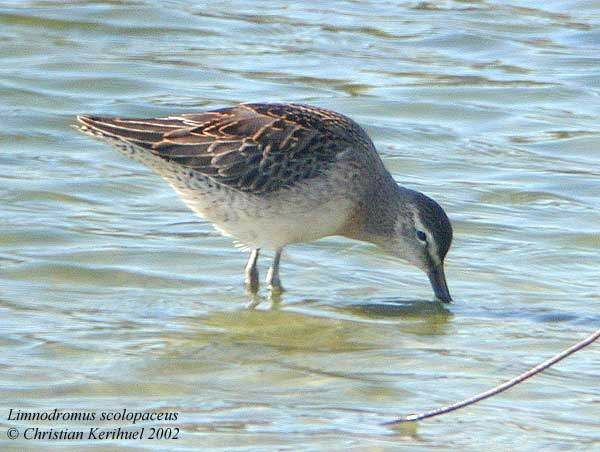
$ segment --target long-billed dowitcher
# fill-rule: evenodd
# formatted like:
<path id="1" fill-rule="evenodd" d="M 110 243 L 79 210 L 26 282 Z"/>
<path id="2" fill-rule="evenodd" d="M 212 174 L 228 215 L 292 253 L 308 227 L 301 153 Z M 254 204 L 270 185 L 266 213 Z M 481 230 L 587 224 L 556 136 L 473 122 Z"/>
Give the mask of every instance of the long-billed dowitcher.
<path id="1" fill-rule="evenodd" d="M 258 289 L 257 259 L 261 248 L 274 249 L 275 256 L 266 281 L 273 291 L 280 291 L 279 265 L 282 249 L 288 244 L 313 241 L 328 236 L 337 235 L 372 243 L 426 271 L 437 299 L 447 302 L 451 300 L 444 273 L 444 260 L 452 241 L 452 227 L 443 209 L 433 200 L 419 192 L 398 186 L 384 165 L 367 133 L 351 119 L 332 111 L 304 104 L 239 104 L 230 108 L 160 118 L 138 119 L 78 116 L 79 128 L 84 132 L 108 142 L 130 157 L 150 167 L 167 181 L 193 211 L 213 223 L 221 233 L 232 236 L 251 252 L 245 271 L 245 283 L 252 292 Z"/>

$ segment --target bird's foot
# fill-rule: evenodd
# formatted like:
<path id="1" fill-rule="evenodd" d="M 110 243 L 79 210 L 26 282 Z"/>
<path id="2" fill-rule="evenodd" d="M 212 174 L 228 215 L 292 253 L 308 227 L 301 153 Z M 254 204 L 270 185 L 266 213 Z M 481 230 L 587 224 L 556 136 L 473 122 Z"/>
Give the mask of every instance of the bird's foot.
<path id="1" fill-rule="evenodd" d="M 270 271 L 269 274 L 267 278 L 267 283 L 269 287 L 269 289 L 272 295 L 279 295 L 284 292 L 284 289 L 279 278 L 280 277 L 272 276 Z"/>
<path id="2" fill-rule="evenodd" d="M 273 295 L 278 295 L 282 294 L 285 290 L 281 285 L 282 284 L 270 284 L 269 287 L 270 293 Z"/>

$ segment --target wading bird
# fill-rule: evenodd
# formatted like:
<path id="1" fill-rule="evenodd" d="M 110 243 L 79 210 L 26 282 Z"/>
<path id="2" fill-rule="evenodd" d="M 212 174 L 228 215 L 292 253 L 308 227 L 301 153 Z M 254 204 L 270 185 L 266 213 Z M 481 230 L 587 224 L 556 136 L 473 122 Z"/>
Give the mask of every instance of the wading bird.
<path id="1" fill-rule="evenodd" d="M 367 133 L 351 119 L 332 111 L 307 105 L 254 103 L 198 113 L 185 114 L 162 118 L 140 119 L 78 116 L 78 127 L 84 132 L 111 144 L 128 156 L 150 167 L 170 184 L 193 211 L 210 222 L 222 233 L 233 237 L 251 253 L 245 271 L 245 284 L 250 291 L 256 292 L 259 286 L 257 264 L 260 248 L 274 249 L 275 256 L 266 281 L 273 292 L 282 291 L 279 268 L 282 249 L 289 244 L 313 241 L 328 236 L 337 235 L 372 243 L 423 270 L 428 276 L 436 297 L 445 303 L 451 300 L 444 273 L 444 259 L 452 242 L 452 228 L 446 213 L 435 201 L 421 193 L 398 185 L 386 169 Z"/>

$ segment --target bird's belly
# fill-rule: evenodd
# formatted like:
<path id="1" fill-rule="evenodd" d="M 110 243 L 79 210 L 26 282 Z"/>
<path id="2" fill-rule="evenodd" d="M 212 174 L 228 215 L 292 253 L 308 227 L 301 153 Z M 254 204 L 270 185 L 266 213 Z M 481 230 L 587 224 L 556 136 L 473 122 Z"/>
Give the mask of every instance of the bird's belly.
<path id="1" fill-rule="evenodd" d="M 277 249 L 291 243 L 306 242 L 337 234 L 346 222 L 354 205 L 352 200 L 331 189 L 325 180 L 309 181 L 303 184 L 268 195 L 252 195 L 215 184 L 206 177 L 186 173 L 185 177 L 167 179 L 185 202 L 192 210 L 212 223 L 220 232 L 232 236 L 242 244 L 249 247 Z"/>

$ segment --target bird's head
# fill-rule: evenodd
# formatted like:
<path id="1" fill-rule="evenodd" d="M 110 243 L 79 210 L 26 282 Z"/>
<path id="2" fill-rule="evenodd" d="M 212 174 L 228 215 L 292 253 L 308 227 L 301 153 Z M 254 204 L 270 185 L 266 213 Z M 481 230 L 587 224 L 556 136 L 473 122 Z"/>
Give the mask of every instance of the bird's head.
<path id="1" fill-rule="evenodd" d="M 389 253 L 405 260 L 423 270 L 428 276 L 437 299 L 446 302 L 452 301 L 446 281 L 444 270 L 444 260 L 452 241 L 453 233 L 451 224 L 443 208 L 432 199 L 419 192 L 402 188 L 401 196 L 402 202 L 399 203 L 397 216 L 394 226 L 394 232 L 391 239 L 380 245 Z"/>

